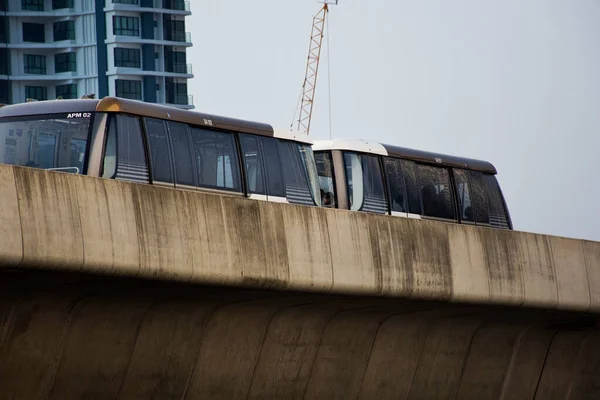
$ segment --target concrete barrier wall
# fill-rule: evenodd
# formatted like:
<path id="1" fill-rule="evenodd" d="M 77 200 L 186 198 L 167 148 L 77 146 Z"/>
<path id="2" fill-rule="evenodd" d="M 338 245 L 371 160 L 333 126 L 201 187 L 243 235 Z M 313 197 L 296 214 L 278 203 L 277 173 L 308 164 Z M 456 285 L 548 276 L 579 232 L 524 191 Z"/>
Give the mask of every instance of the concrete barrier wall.
<path id="1" fill-rule="evenodd" d="M 10 166 L 0 165 L 0 227 L 3 239 L 0 243 L 0 268 L 52 269 L 253 288 L 270 288 L 328 293 L 378 295 L 442 301 L 467 302 L 595 311 L 600 310 L 600 243 L 461 225 L 256 201 L 235 197 L 162 188 Z"/>
<path id="2" fill-rule="evenodd" d="M 600 399 L 597 370 L 600 362 L 600 335 L 596 325 L 598 315 L 572 312 L 442 303 L 376 297 L 306 294 L 178 284 L 132 279 L 87 277 L 80 274 L 64 281 L 49 277 L 35 279 L 32 271 L 26 271 L 21 278 L 18 272 L 0 272 L 0 386 L 3 399 L 407 399 Z"/>

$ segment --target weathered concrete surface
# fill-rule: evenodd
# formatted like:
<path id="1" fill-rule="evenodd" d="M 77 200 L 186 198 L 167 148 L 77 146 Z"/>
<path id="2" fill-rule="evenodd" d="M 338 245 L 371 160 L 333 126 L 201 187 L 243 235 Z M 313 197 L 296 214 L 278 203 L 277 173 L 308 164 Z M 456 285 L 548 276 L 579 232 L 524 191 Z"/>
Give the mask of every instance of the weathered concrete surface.
<path id="1" fill-rule="evenodd" d="M 374 295 L 443 301 L 540 307 L 550 309 L 600 311 L 600 243 L 539 235 L 351 212 L 255 201 L 206 193 L 174 190 L 32 169 L 0 165 L 0 229 L 4 236 L 0 244 L 0 268 L 60 270 L 250 288 L 271 288 L 322 293 Z"/>
<path id="2" fill-rule="evenodd" d="M 454 304 L 386 298 L 265 291 L 169 283 L 148 280 L 25 271 L 0 273 L 0 386 L 2 399 L 373 399 L 600 399 L 600 334 L 597 314 L 533 309 Z"/>

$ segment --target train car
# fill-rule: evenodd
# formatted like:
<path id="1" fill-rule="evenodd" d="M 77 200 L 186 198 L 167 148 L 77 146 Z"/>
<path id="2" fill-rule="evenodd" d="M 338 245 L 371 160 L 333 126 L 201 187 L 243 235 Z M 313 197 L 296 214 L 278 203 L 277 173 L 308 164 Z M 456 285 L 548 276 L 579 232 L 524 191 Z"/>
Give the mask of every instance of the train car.
<path id="1" fill-rule="evenodd" d="M 504 229 L 513 229 L 511 218 L 504 198 L 496 177 L 497 171 L 491 163 L 484 161 L 433 153 L 357 139 L 335 139 L 327 141 L 315 141 L 313 148 L 317 165 L 323 206 L 413 218 L 424 218 Z"/>
<path id="2" fill-rule="evenodd" d="M 0 107 L 0 163 L 82 174 L 99 177 L 192 190 L 204 190 L 231 195 L 246 196 L 254 199 L 314 206 L 320 205 L 319 182 L 310 141 L 304 135 L 274 130 L 270 125 L 189 111 L 171 107 L 112 97 L 99 99 L 56 100 L 33 102 Z"/>

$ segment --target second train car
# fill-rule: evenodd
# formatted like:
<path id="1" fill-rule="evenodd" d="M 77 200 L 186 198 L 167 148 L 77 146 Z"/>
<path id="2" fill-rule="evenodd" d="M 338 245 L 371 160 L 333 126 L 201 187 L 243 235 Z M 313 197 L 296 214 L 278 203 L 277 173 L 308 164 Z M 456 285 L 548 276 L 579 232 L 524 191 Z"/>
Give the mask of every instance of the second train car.
<path id="1" fill-rule="evenodd" d="M 424 218 L 486 226 L 503 229 L 512 229 L 512 223 L 508 209 L 496 177 L 497 171 L 490 162 L 433 153 L 357 139 L 335 139 L 327 141 L 315 141 L 313 146 L 319 177 L 323 206 L 352 210 L 416 218 Z"/>

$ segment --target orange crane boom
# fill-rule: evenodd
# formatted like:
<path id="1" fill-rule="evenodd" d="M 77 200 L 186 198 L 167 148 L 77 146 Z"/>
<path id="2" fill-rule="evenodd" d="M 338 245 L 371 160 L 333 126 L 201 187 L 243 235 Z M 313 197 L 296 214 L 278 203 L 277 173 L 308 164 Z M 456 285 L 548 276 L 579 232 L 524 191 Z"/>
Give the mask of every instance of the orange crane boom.
<path id="1" fill-rule="evenodd" d="M 325 0 L 323 6 L 319 12 L 314 16 L 310 42 L 309 51 L 304 82 L 302 86 L 302 91 L 300 109 L 298 121 L 298 131 L 308 134 L 310 129 L 317 77 L 319 64 L 326 17 L 329 10 L 329 4 L 337 5 L 338 0 L 329 1 Z"/>

